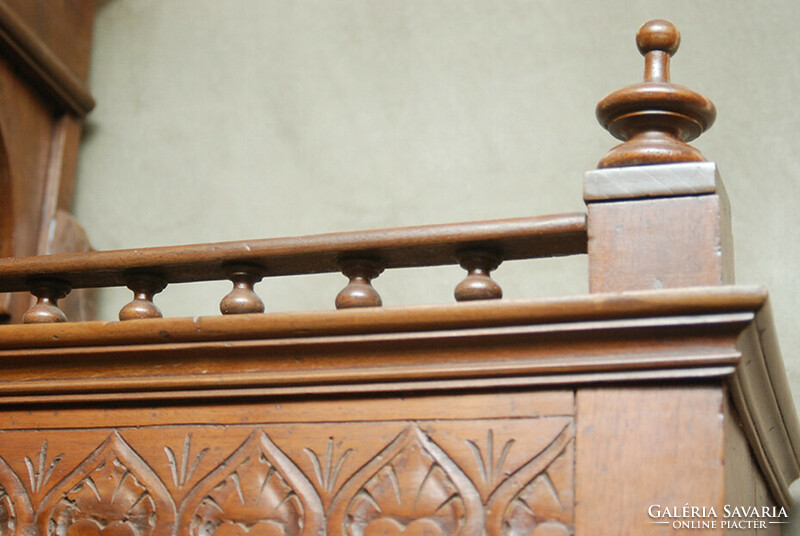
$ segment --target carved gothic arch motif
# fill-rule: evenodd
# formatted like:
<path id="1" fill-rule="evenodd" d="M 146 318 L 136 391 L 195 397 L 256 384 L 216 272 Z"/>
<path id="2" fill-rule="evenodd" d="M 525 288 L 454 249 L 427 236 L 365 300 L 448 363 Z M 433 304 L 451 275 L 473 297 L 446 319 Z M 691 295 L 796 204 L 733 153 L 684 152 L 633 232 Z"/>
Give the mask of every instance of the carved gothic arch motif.
<path id="1" fill-rule="evenodd" d="M 76 468 L 49 491 L 37 508 L 36 523 L 40 535 L 68 534 L 72 528 L 80 533 L 111 532 L 119 531 L 134 536 L 171 536 L 176 518 L 175 506 L 165 486 L 149 466 L 115 430 Z"/>
<path id="2" fill-rule="evenodd" d="M 223 534 L 278 534 L 286 536 L 315 535 L 324 532 L 324 515 L 322 503 L 312 484 L 297 466 L 275 444 L 263 430 L 257 429 L 217 468 L 196 484 L 181 504 L 179 518 L 178 536 L 210 536 L 216 533 Z"/>

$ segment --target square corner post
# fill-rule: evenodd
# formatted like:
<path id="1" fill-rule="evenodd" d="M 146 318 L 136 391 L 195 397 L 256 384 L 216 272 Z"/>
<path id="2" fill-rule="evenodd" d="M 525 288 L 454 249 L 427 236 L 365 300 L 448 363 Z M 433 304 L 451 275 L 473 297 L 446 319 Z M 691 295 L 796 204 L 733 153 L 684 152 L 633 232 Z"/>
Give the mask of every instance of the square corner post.
<path id="1" fill-rule="evenodd" d="M 673 519 L 653 518 L 651 513 L 687 506 L 699 508 L 700 515 L 678 521 L 692 523 L 691 530 L 705 535 L 730 533 L 722 524 L 723 505 L 774 505 L 748 447 L 723 378 L 688 381 L 677 379 L 655 385 L 605 384 L 577 389 L 576 534 L 667 534 L 674 532 Z M 592 293 L 723 285 L 733 282 L 733 254 L 728 200 L 715 163 L 700 162 L 607 168 L 587 172 L 583 191 L 588 210 L 588 248 L 590 289 Z M 778 534 L 778 524 L 758 534 Z M 757 532 L 745 530 L 733 532 L 750 535 Z M 678 342 L 664 339 L 666 346 Z M 609 490 L 599 497 L 596 490 Z M 713 507 L 716 517 L 709 515 Z"/>
<path id="2" fill-rule="evenodd" d="M 586 172 L 584 184 L 584 197 L 588 210 L 588 236 L 589 288 L 592 293 L 732 284 L 734 279 L 733 248 L 728 200 L 716 166 L 713 162 L 698 162 L 607 168 Z"/>

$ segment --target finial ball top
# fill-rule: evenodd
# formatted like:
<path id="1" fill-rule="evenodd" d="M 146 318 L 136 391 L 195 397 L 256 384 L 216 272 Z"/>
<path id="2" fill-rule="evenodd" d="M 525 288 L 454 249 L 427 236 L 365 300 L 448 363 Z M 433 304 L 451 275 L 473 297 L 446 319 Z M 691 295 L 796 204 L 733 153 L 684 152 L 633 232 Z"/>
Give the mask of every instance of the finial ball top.
<path id="1" fill-rule="evenodd" d="M 639 51 L 644 55 L 651 51 L 658 50 L 666 52 L 671 56 L 677 51 L 680 44 L 680 34 L 676 27 L 670 22 L 662 19 L 656 19 L 647 22 L 641 26 L 637 34 L 636 41 Z"/>

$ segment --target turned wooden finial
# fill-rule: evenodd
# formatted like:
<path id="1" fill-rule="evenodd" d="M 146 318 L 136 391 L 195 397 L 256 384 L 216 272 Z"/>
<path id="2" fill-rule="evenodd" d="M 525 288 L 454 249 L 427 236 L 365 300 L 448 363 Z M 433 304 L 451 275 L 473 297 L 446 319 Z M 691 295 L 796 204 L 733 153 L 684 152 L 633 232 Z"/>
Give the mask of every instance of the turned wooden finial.
<path id="1" fill-rule="evenodd" d="M 645 58 L 644 82 L 615 91 L 603 99 L 597 106 L 596 114 L 601 125 L 617 138 L 626 142 L 613 148 L 598 164 L 599 168 L 671 163 L 705 161 L 701 152 L 686 143 L 696 138 L 713 124 L 716 114 L 714 104 L 702 95 L 687 88 L 670 82 L 669 68 L 670 58 L 678 49 L 680 42 L 680 34 L 673 24 L 664 20 L 650 20 L 639 29 L 636 40 L 638 48 Z"/>
<path id="2" fill-rule="evenodd" d="M 502 289 L 490 276 L 490 272 L 499 266 L 500 260 L 496 254 L 482 250 L 469 250 L 459 253 L 459 262 L 461 267 L 468 271 L 468 275 L 455 287 L 454 296 L 457 302 L 465 301 L 498 299 L 502 298 Z"/>
<path id="3" fill-rule="evenodd" d="M 41 280 L 36 280 L 30 283 L 30 291 L 37 299 L 36 304 L 25 312 L 23 316 L 23 323 L 27 324 L 38 323 L 55 323 L 67 321 L 66 315 L 57 305 L 58 300 L 67 296 L 71 289 L 70 285 L 64 281 L 53 279 L 43 279 Z"/>
<path id="4" fill-rule="evenodd" d="M 220 312 L 224 315 L 238 314 L 261 313 L 265 312 L 265 304 L 255 292 L 253 287 L 263 278 L 264 270 L 259 266 L 240 263 L 235 263 L 227 266 L 228 276 L 233 285 L 232 290 L 220 301 Z"/>
<path id="5" fill-rule="evenodd" d="M 371 280 L 377 277 L 384 269 L 376 262 L 369 259 L 348 258 L 340 261 L 339 264 L 342 272 L 349 280 L 348 284 L 338 293 L 335 299 L 335 308 L 342 309 L 364 307 L 376 307 L 382 305 L 382 300 L 379 294 L 371 284 Z"/>
<path id="6" fill-rule="evenodd" d="M 159 276 L 148 274 L 134 274 L 129 277 L 127 286 L 134 294 L 132 301 L 123 306 L 118 315 L 119 321 L 124 321 L 151 318 L 162 318 L 162 314 L 160 310 L 154 303 L 154 296 L 166 288 L 167 282 Z"/>

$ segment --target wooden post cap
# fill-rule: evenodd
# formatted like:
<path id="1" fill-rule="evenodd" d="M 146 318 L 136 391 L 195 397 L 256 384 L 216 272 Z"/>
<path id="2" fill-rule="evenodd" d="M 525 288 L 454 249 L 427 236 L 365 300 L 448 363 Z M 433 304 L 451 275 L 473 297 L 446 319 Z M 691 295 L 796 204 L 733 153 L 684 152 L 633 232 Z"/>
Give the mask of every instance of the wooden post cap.
<path id="1" fill-rule="evenodd" d="M 705 161 L 701 152 L 686 143 L 696 138 L 713 124 L 717 113 L 712 102 L 702 95 L 688 88 L 671 83 L 669 71 L 670 57 L 677 52 L 680 42 L 680 34 L 674 25 L 664 20 L 650 20 L 639 29 L 636 40 L 637 46 L 645 58 L 644 82 L 612 92 L 597 105 L 596 115 L 601 125 L 617 138 L 626 142 L 613 148 L 598 164 L 599 168 L 631 166 L 639 165 Z"/>

